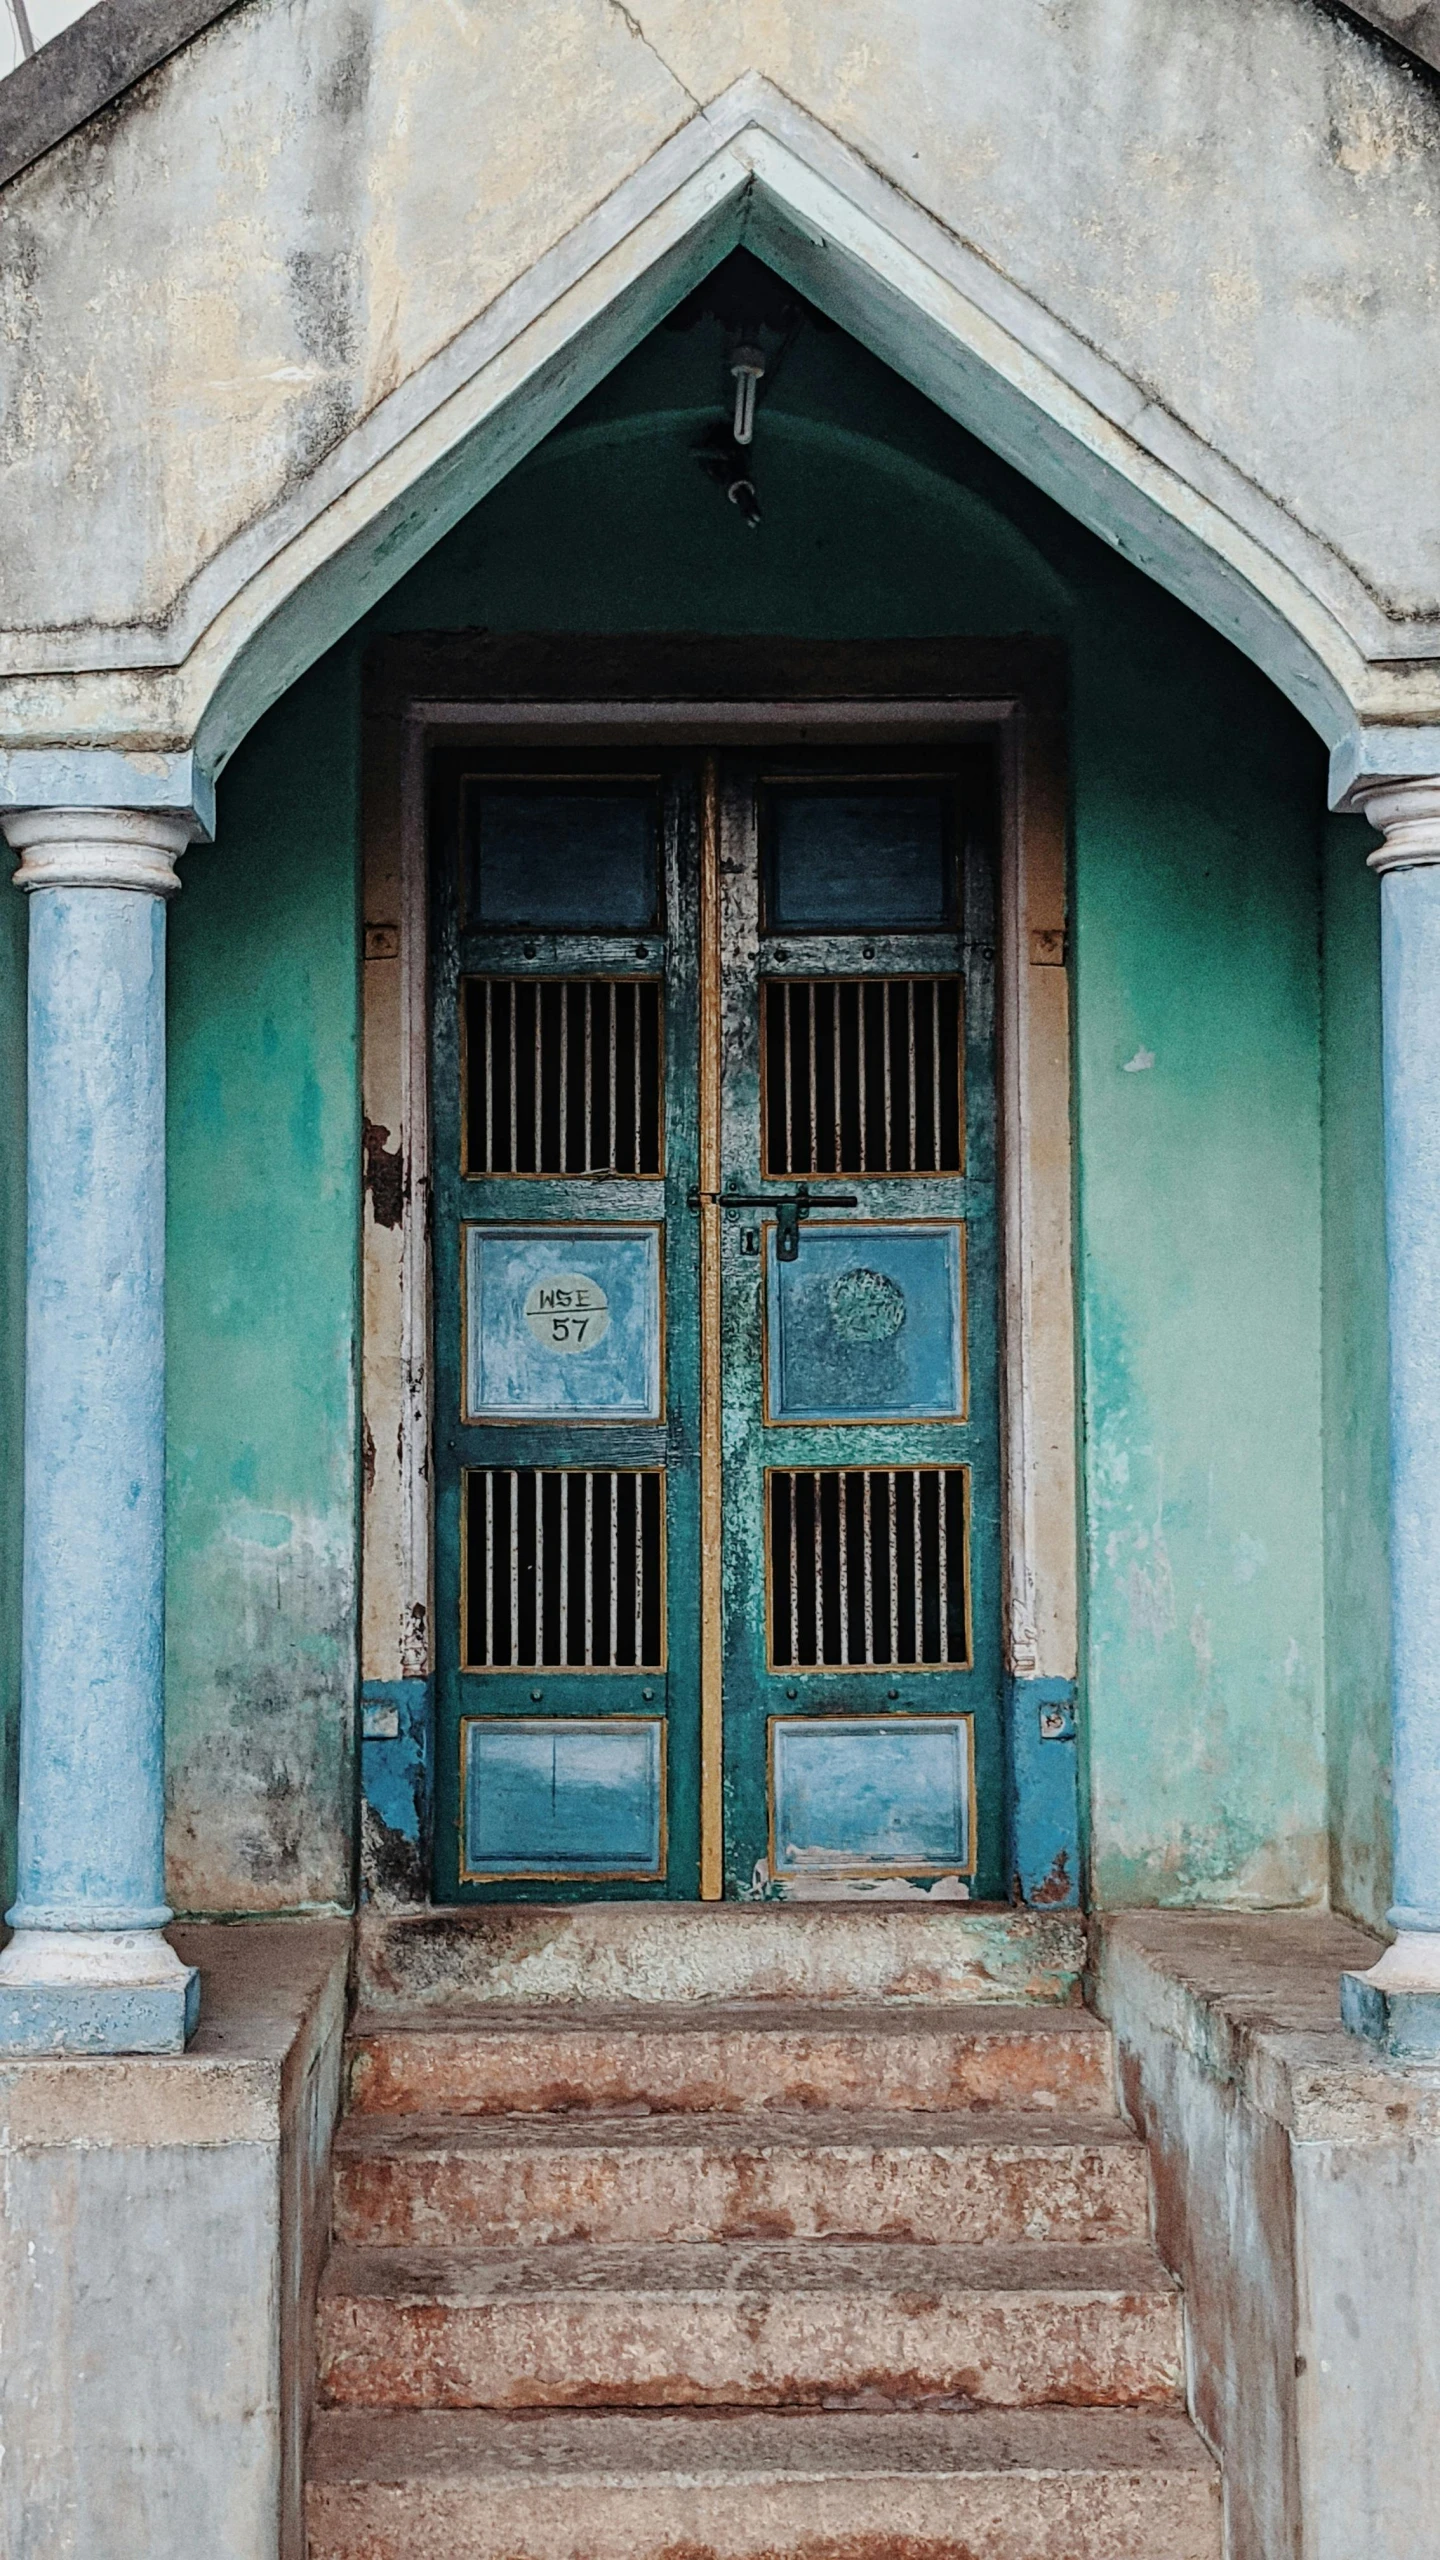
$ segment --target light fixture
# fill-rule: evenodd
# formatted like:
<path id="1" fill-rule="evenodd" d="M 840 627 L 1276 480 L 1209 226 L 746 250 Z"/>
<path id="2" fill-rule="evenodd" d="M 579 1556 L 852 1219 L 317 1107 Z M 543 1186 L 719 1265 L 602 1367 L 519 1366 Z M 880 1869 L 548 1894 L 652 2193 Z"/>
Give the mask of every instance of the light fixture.
<path id="1" fill-rule="evenodd" d="M 752 443 L 757 387 L 766 370 L 763 351 L 752 343 L 741 343 L 733 349 L 729 368 L 735 384 L 733 423 L 734 442 L 743 447 Z"/>

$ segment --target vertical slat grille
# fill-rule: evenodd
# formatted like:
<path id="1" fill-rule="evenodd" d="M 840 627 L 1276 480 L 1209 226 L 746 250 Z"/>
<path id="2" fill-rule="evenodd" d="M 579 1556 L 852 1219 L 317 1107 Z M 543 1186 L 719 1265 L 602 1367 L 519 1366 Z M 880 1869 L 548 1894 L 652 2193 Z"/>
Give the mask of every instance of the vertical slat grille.
<path id="1" fill-rule="evenodd" d="M 964 1169 L 960 981 L 950 976 L 855 980 L 769 979 L 762 987 L 765 1079 L 765 1172 L 777 1175 L 955 1173 Z"/>
<path id="2" fill-rule="evenodd" d="M 467 1173 L 575 1176 L 602 1174 L 658 1175 L 662 1170 L 662 1015 L 660 982 L 650 979 L 515 979 L 469 978 L 464 986 Z"/>
<path id="3" fill-rule="evenodd" d="M 773 1470 L 768 1477 L 768 1528 L 772 1667 L 963 1667 L 968 1659 L 966 1468 Z"/>
<path id="4" fill-rule="evenodd" d="M 467 1669 L 660 1668 L 664 1658 L 663 1479 L 656 1471 L 491 1469 L 468 1471 L 465 1478 L 466 1665 Z"/>

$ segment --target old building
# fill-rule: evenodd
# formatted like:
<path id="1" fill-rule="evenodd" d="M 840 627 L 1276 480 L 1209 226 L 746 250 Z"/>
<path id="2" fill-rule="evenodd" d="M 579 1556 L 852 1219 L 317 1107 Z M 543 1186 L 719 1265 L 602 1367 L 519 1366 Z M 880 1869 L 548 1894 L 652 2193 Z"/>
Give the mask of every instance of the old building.
<path id="1" fill-rule="evenodd" d="M 17 866 L 0 914 L 0 1646 L 7 1944 L 0 1956 L 0 2542 L 20 2560 L 700 2560 L 1434 2560 L 1440 2459 L 1440 12 L 1313 0 L 734 0 L 103 0 L 0 83 L 0 824 Z"/>

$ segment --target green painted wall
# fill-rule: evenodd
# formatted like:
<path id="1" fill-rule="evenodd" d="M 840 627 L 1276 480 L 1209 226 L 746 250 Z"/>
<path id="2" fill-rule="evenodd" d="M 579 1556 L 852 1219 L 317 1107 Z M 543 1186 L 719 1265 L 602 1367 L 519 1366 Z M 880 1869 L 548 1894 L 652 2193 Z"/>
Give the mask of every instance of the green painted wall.
<path id="1" fill-rule="evenodd" d="M 1374 1208 L 1374 899 L 1336 830 L 1326 855 L 1326 1112 L 1322 1168 L 1321 912 L 1323 761 L 1316 740 L 1249 665 L 837 332 L 802 331 L 761 411 L 755 456 L 765 522 L 749 531 L 692 457 L 723 390 L 723 341 L 706 327 L 658 333 L 389 597 L 367 627 L 775 632 L 821 637 L 1021 631 L 1060 633 L 1073 647 L 1074 949 L 1088 1596 L 1084 1669 L 1095 1881 L 1102 1901 L 1314 1901 L 1328 1884 L 1327 1808 L 1337 1809 L 1336 1891 L 1361 1910 L 1381 1894 L 1375 1773 L 1383 1756 L 1377 1340 L 1384 1341 Z M 321 665 L 255 732 L 222 781 L 218 846 L 190 854 L 172 917 L 171 1842 L 176 1899 L 189 1908 L 292 1907 L 346 1896 L 352 1824 L 357 1172 L 356 980 L 359 633 Z M 1328 1566 L 1331 1766 L 1325 1765 Z"/>
<path id="2" fill-rule="evenodd" d="M 1094 1883 L 1103 1903 L 1315 1900 L 1326 1886 L 1321 1515 L 1318 843 L 1324 768 L 1313 741 L 1244 665 L 1168 610 L 1118 616 L 1076 664 L 1075 923 L 1088 1572 L 1088 1683 Z"/>
<path id="3" fill-rule="evenodd" d="M 1390 1898 L 1387 1340 L 1383 1314 L 1385 1278 L 1379 983 L 1379 880 L 1365 867 L 1364 852 L 1375 839 L 1360 820 L 1332 819 L 1326 830 L 1324 864 L 1324 1313 L 1325 1549 L 1332 1898 L 1339 1907 L 1372 1924 L 1381 1923 Z"/>
<path id="4" fill-rule="evenodd" d="M 1023 631 L 1062 633 L 1073 647 L 1074 933 L 1089 1587 L 1085 1665 L 1094 1884 L 1102 1901 L 1313 1901 L 1327 1884 L 1321 1439 L 1319 854 L 1325 771 L 1318 742 L 1248 664 L 837 332 L 804 332 L 762 412 L 754 455 L 764 523 L 748 531 L 692 458 L 725 379 L 718 332 L 660 332 L 391 596 L 375 619 L 386 627 L 751 630 L 821 636 Z"/>
<path id="5" fill-rule="evenodd" d="M 170 1894 L 178 1910 L 260 1910 L 346 1903 L 351 1897 L 356 1673 L 356 1401 L 358 1175 L 357 684 L 353 659 L 338 651 L 309 675 L 252 734 L 222 780 L 216 847 L 191 851 L 170 914 L 168 1716 Z"/>

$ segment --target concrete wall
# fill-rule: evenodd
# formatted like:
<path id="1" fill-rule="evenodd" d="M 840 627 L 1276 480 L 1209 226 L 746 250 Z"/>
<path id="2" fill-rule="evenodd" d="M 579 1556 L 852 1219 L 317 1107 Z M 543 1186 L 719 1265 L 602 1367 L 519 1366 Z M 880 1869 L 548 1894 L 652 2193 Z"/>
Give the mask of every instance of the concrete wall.
<path id="1" fill-rule="evenodd" d="M 345 593 L 336 630 L 386 578 L 397 575 L 425 521 L 403 521 L 404 466 L 371 493 L 336 503 L 600 254 L 590 216 L 614 215 L 610 240 L 654 229 L 617 285 L 641 289 L 661 234 L 666 255 L 684 256 L 712 215 L 734 226 L 784 199 L 797 258 L 827 235 L 806 171 L 923 241 L 922 261 L 960 283 L 946 324 L 985 361 L 939 368 L 969 424 L 1035 426 L 1036 470 L 1067 474 L 1099 523 L 1104 495 L 1223 624 L 1263 593 L 1339 727 L 1353 704 L 1377 717 L 1433 720 L 1440 705 L 1440 507 L 1432 387 L 1440 316 L 1431 248 L 1440 222 L 1440 105 L 1431 78 L 1341 11 L 1301 0 L 1214 0 L 1210 8 L 1138 6 L 1136 0 L 530 0 L 501 8 L 420 8 L 414 0 L 257 0 L 229 11 L 106 112 L 25 170 L 5 190 L 14 318 L 3 334 L 6 459 L 14 474 L 0 656 L 18 729 L 37 742 L 101 735 L 168 743 L 199 717 L 228 641 L 198 670 L 199 635 L 223 606 L 253 632 L 285 600 L 288 569 L 260 597 L 250 583 L 335 506 Z M 1197 496 L 1244 540 L 1233 576 L 1176 530 Z M 1034 354 L 1029 391 L 996 394 L 1005 357 L 979 310 Z M 758 192 L 746 116 L 765 118 L 791 156 L 788 197 L 771 153 Z M 482 492 L 489 467 L 455 421 L 457 511 Z M 1059 424 L 1070 390 L 1094 420 L 1094 438 Z M 168 676 L 175 651 L 198 651 L 191 678 Z"/>
<path id="2" fill-rule="evenodd" d="M 313 2306 L 329 2223 L 329 2150 L 339 2103 L 349 1932 L 341 1923 L 178 1931 L 177 1946 L 202 1972 L 202 2023 L 184 2058 L 12 2062 L 0 2070 L 0 2296 L 5 2302 L 5 2353 L 0 2369 L 0 2547 L 11 2560 L 302 2560 L 302 2442 L 313 2386 Z"/>
<path id="3" fill-rule="evenodd" d="M 1435 2205 L 1440 2115 L 1433 2078 L 1380 2065 L 1338 2023 L 1337 1974 L 1374 1961 L 1376 1940 L 1327 1915 L 1292 1917 L 1127 1914 L 1105 1925 L 1098 1955 L 1097 2005 L 1115 2028 L 1123 2103 L 1149 2142 L 1156 2185 L 1156 2245 L 1184 2282 L 1191 2405 L 1224 2466 L 1228 2560 L 1431 2560 L 1440 2495 L 1440 2437 L 1433 2422 L 1440 2372 L 1434 2304 L 1440 2277 L 1440 2218 Z"/>
<path id="4" fill-rule="evenodd" d="M 388 597 L 367 628 L 771 631 L 818 637 L 1016 631 L 1061 633 L 1073 649 L 1074 928 L 1089 1582 L 1084 1675 L 1095 1887 L 1104 1901 L 1314 1901 L 1328 1880 L 1322 1428 L 1319 867 L 1323 764 L 1314 738 L 1248 664 L 836 330 L 803 330 L 762 406 L 754 461 L 765 521 L 749 532 L 693 458 L 723 384 L 723 337 L 705 323 L 657 334 Z M 356 1156 L 356 722 L 362 629 L 256 730 L 222 782 L 219 844 L 187 855 L 172 921 L 170 1670 L 173 1888 L 184 1908 L 275 1909 L 342 1898 L 349 1886 L 352 1786 Z M 1329 1385 L 1332 1529 L 1347 1469 L 1366 1475 L 1372 1522 L 1378 1267 L 1358 1196 L 1348 1231 L 1359 1260 L 1336 1297 L 1354 1385 L 1348 1407 Z M 1336 962 L 1332 1025 L 1374 1013 L 1374 952 L 1361 931 Z M 1378 1838 L 1385 1823 L 1361 1755 L 1347 1743 L 1346 1839 Z M 1366 1567 L 1363 1615 L 1347 1602 L 1344 1661 L 1373 1670 L 1378 1586 Z M 1374 1091 L 1332 1034 L 1332 1118 L 1354 1086 L 1358 1151 Z M 1369 898 L 1360 857 L 1347 869 L 1332 855 L 1331 907 Z"/>
<path id="5" fill-rule="evenodd" d="M 1336 1906 L 1373 1926 L 1381 1925 L 1391 1897 L 1388 1525 L 1389 1453 L 1379 983 L 1379 881 L 1363 860 L 1372 836 L 1357 820 L 1331 820 L 1324 853 L 1324 1257 L 1323 1261 L 1327 1750 L 1330 1777 L 1331 1889 Z"/>
<path id="6" fill-rule="evenodd" d="M 170 1895 L 177 1910 L 259 1911 L 349 1904 L 354 1830 L 357 1571 L 358 957 L 356 907 L 358 677 L 353 659 L 336 653 L 295 689 L 249 739 L 223 781 L 216 847 L 187 854 L 171 914 L 168 1282 L 169 1452 L 167 1625 Z"/>

